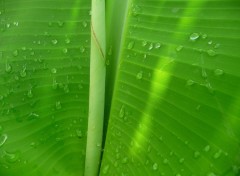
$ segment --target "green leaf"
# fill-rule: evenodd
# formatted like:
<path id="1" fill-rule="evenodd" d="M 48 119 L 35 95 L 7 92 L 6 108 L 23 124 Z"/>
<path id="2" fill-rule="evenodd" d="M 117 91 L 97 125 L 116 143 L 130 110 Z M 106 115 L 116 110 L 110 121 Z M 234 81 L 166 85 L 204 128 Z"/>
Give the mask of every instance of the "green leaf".
<path id="1" fill-rule="evenodd" d="M 124 23 L 124 31 L 122 35 L 122 45 L 117 45 L 113 42 L 109 44 L 117 48 L 120 52 L 119 59 L 116 50 L 112 52 L 113 60 L 119 60 L 112 102 L 109 122 L 100 175 L 171 175 L 178 176 L 182 175 L 231 176 L 239 175 L 240 161 L 240 72 L 240 53 L 239 49 L 240 39 L 240 4 L 238 0 L 190 1 L 179 0 L 173 1 L 153 1 L 133 0 L 127 2 L 127 16 Z M 108 1 L 106 9 L 114 11 L 121 7 L 115 5 Z M 111 34 L 110 38 L 117 34 Z"/>
<path id="2" fill-rule="evenodd" d="M 90 10 L 91 2 L 87 0 L 58 0 L 44 1 L 36 0 L 32 1 L 16 0 L 0 0 L 0 7 L 0 79 L 0 175 L 10 176 L 19 175 L 27 176 L 44 175 L 48 175 L 52 176 L 57 175 L 83 175 L 85 164 L 86 143 L 88 114 L 89 80 L 90 30 Z"/>

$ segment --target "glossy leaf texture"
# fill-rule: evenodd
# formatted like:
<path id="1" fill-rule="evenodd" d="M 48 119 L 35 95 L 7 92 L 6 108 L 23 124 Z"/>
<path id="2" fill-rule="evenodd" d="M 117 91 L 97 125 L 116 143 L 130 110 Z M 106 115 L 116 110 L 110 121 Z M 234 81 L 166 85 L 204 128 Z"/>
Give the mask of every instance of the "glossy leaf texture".
<path id="1" fill-rule="evenodd" d="M 120 56 L 113 96 L 109 121 L 100 175 L 126 175 L 205 176 L 239 176 L 240 160 L 240 63 L 240 2 L 236 0 L 187 0 L 165 0 L 161 1 L 155 0 L 128 0 L 127 15 L 124 24 L 124 31 L 122 37 L 123 42 L 120 49 Z M 118 9 L 117 5 L 112 7 Z M 112 4 L 107 2 L 107 6 Z"/>
<path id="2" fill-rule="evenodd" d="M 91 1 L 85 0 L 36 0 L 32 1 L 24 0 L 0 0 L 0 95 L 0 175 L 45 176 L 50 176 L 83 175 L 86 149 L 86 140 L 88 108 L 90 40 L 90 17 Z"/>

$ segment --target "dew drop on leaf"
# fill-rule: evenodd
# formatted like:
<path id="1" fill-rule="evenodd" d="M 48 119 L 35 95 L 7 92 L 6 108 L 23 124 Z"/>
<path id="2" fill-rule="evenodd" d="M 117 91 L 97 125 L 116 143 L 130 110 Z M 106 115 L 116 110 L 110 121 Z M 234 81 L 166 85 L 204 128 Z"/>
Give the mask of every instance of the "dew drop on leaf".
<path id="1" fill-rule="evenodd" d="M 207 38 L 207 34 L 202 34 L 202 39 L 206 39 Z"/>
<path id="2" fill-rule="evenodd" d="M 221 156 L 222 152 L 221 150 L 220 150 L 216 152 L 213 157 L 215 159 L 217 159 Z"/>
<path id="3" fill-rule="evenodd" d="M 55 45 L 59 42 L 55 39 L 54 39 L 51 41 L 53 45 Z"/>
<path id="4" fill-rule="evenodd" d="M 9 73 L 12 71 L 12 66 L 8 63 L 6 63 L 5 70 L 8 74 Z"/>
<path id="5" fill-rule="evenodd" d="M 224 74 L 224 71 L 220 69 L 215 69 L 214 72 L 215 77 L 216 76 L 220 76 Z"/>
<path id="6" fill-rule="evenodd" d="M 58 110 L 62 108 L 61 103 L 62 102 L 58 101 L 56 103 L 56 109 Z"/>
<path id="7" fill-rule="evenodd" d="M 27 91 L 27 96 L 28 98 L 32 98 L 33 97 L 32 90 L 30 88 L 28 92 Z"/>
<path id="8" fill-rule="evenodd" d="M 206 175 L 208 176 L 216 176 L 216 174 L 212 172 L 211 172 Z"/>
<path id="9" fill-rule="evenodd" d="M 194 154 L 194 158 L 198 158 L 200 156 L 200 152 L 199 151 L 195 151 Z"/>
<path id="10" fill-rule="evenodd" d="M 204 148 L 204 151 L 207 152 L 210 150 L 210 146 L 208 145 L 207 144 Z"/>
<path id="11" fill-rule="evenodd" d="M 78 138 L 82 138 L 83 136 L 82 131 L 79 129 L 77 129 L 76 132 L 76 134 Z"/>
<path id="12" fill-rule="evenodd" d="M 136 78 L 139 80 L 141 80 L 143 76 L 143 71 L 141 71 L 137 73 Z"/>
<path id="13" fill-rule="evenodd" d="M 194 81 L 190 79 L 189 81 L 188 79 L 186 85 L 189 86 L 191 86 L 195 84 L 195 82 Z"/>
<path id="14" fill-rule="evenodd" d="M 4 144 L 8 138 L 7 134 L 2 134 L 0 137 L 0 147 L 4 145 Z"/>
<path id="15" fill-rule="evenodd" d="M 216 43 L 214 47 L 216 49 L 220 47 L 220 44 L 218 43 Z"/>
<path id="16" fill-rule="evenodd" d="M 26 77 L 27 73 L 26 75 L 26 66 L 24 66 L 22 70 L 20 72 L 20 76 L 22 77 Z"/>
<path id="17" fill-rule="evenodd" d="M 126 106 L 122 105 L 119 112 L 119 117 L 122 118 L 125 116 L 125 107 Z"/>
<path id="18" fill-rule="evenodd" d="M 168 159 L 165 158 L 163 161 L 163 164 L 168 164 Z"/>
<path id="19" fill-rule="evenodd" d="M 57 23 L 59 27 L 63 27 L 64 23 L 65 22 L 59 21 Z"/>
<path id="20" fill-rule="evenodd" d="M 83 21 L 82 24 L 85 29 L 87 26 L 87 22 L 85 21 Z"/>
<path id="21" fill-rule="evenodd" d="M 66 44 L 69 44 L 70 43 L 70 39 L 68 38 L 66 38 L 65 41 Z"/>
<path id="22" fill-rule="evenodd" d="M 14 50 L 13 52 L 13 56 L 16 56 L 14 57 L 18 56 L 18 50 Z"/>
<path id="23" fill-rule="evenodd" d="M 109 165 L 105 165 L 103 168 L 103 172 L 102 170 L 103 174 L 107 174 L 109 169 Z"/>
<path id="24" fill-rule="evenodd" d="M 128 43 L 127 48 L 128 49 L 132 49 L 134 46 L 135 42 L 133 41 L 132 41 Z"/>
<path id="25" fill-rule="evenodd" d="M 56 74 L 57 73 L 57 69 L 56 68 L 52 68 L 51 71 L 51 73 Z"/>
<path id="26" fill-rule="evenodd" d="M 83 46 L 80 47 L 80 52 L 83 53 L 85 52 L 85 47 Z"/>
<path id="27" fill-rule="evenodd" d="M 180 158 L 179 161 L 180 164 L 184 163 L 185 159 L 184 158 Z"/>
<path id="28" fill-rule="evenodd" d="M 207 54 L 210 56 L 215 56 L 216 54 L 216 52 L 214 50 L 210 49 L 208 51 L 207 49 Z"/>
<path id="29" fill-rule="evenodd" d="M 144 48 L 147 44 L 147 41 L 143 40 L 145 41 L 142 41 L 142 45 Z"/>
<path id="30" fill-rule="evenodd" d="M 122 160 L 122 163 L 125 164 L 128 162 L 128 158 L 126 157 L 125 156 Z"/>
<path id="31" fill-rule="evenodd" d="M 150 43 L 148 49 L 149 51 L 153 49 L 153 43 Z"/>
<path id="32" fill-rule="evenodd" d="M 108 51 L 108 55 L 111 56 L 112 54 L 112 46 L 110 46 Z"/>
<path id="33" fill-rule="evenodd" d="M 211 39 L 209 42 L 208 40 L 208 44 L 211 45 L 213 43 Z"/>
<path id="34" fill-rule="evenodd" d="M 35 142 L 31 142 L 30 145 L 31 147 L 36 148 L 36 143 Z"/>
<path id="35" fill-rule="evenodd" d="M 182 50 L 184 48 L 182 47 L 184 46 L 180 45 L 176 47 L 176 51 L 178 51 L 178 52 Z"/>
<path id="36" fill-rule="evenodd" d="M 53 80 L 52 87 L 54 90 L 57 89 L 58 84 L 57 83 L 56 79 L 54 77 Z"/>
<path id="37" fill-rule="evenodd" d="M 20 152 L 18 151 L 13 152 L 9 152 L 5 151 L 4 153 L 4 157 L 7 162 L 10 163 L 14 163 L 18 161 L 20 157 Z"/>
<path id="38" fill-rule="evenodd" d="M 63 48 L 62 52 L 65 54 L 67 54 L 68 50 L 67 48 Z"/>
<path id="39" fill-rule="evenodd" d="M 192 33 L 189 38 L 191 42 L 192 41 L 196 41 L 199 37 L 199 34 L 197 33 Z"/>
<path id="40" fill-rule="evenodd" d="M 202 78 L 206 79 L 208 76 L 205 70 L 206 69 L 202 69 Z"/>
<path id="41" fill-rule="evenodd" d="M 162 46 L 161 45 L 160 43 L 156 43 L 155 46 L 156 49 L 158 49 Z"/>
<path id="42" fill-rule="evenodd" d="M 153 170 L 157 170 L 158 168 L 158 164 L 156 163 L 154 163 L 152 167 Z"/>
<path id="43" fill-rule="evenodd" d="M 139 5 L 134 5 L 132 8 L 132 12 L 133 16 L 137 16 L 141 11 L 141 7 L 137 6 Z"/>

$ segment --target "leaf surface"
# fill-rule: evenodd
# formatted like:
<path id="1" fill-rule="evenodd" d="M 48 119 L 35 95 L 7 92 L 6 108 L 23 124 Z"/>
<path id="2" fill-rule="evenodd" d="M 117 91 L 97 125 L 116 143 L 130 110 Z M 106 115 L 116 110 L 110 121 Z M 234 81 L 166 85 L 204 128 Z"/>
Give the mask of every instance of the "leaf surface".
<path id="1" fill-rule="evenodd" d="M 239 49 L 240 39 L 240 2 L 235 0 L 191 1 L 180 0 L 160 1 L 133 0 L 128 2 L 124 30 L 122 37 L 123 42 L 120 49 L 119 63 L 113 96 L 107 134 L 100 175 L 173 175 L 178 176 L 182 175 L 231 176 L 239 175 L 240 159 L 240 115 L 239 102 L 240 74 L 239 70 L 240 64 L 240 53 Z M 116 9 L 120 7 L 106 3 Z"/>

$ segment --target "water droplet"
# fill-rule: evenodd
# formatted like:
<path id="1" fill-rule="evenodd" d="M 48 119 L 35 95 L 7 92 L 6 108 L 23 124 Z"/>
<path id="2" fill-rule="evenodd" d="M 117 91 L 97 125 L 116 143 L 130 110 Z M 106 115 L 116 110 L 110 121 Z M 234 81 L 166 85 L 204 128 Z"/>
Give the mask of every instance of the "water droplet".
<path id="1" fill-rule="evenodd" d="M 69 44 L 71 42 L 69 38 L 66 38 L 65 41 L 66 44 Z"/>
<path id="2" fill-rule="evenodd" d="M 55 39 L 53 39 L 52 42 L 53 45 L 55 45 L 59 42 Z"/>
<path id="3" fill-rule="evenodd" d="M 210 146 L 208 145 L 207 144 L 204 148 L 204 151 L 207 152 L 210 150 Z"/>
<path id="4" fill-rule="evenodd" d="M 139 80 L 141 80 L 143 76 L 143 71 L 141 71 L 137 73 L 136 78 Z"/>
<path id="5" fill-rule="evenodd" d="M 216 43 L 214 47 L 216 49 L 220 47 L 220 44 L 218 43 Z"/>
<path id="6" fill-rule="evenodd" d="M 181 158 L 179 161 L 180 164 L 183 164 L 185 160 L 184 158 Z"/>
<path id="7" fill-rule="evenodd" d="M 110 64 L 110 60 L 108 58 L 106 61 L 106 65 L 109 66 Z"/>
<path id="8" fill-rule="evenodd" d="M 51 71 L 51 73 L 56 74 L 57 73 L 57 69 L 56 68 L 52 68 Z"/>
<path id="9" fill-rule="evenodd" d="M 125 156 L 122 160 L 122 163 L 125 164 L 128 162 L 128 158 L 126 157 Z"/>
<path id="10" fill-rule="evenodd" d="M 61 103 L 62 102 L 58 101 L 56 103 L 56 109 L 58 110 L 62 108 Z"/>
<path id="11" fill-rule="evenodd" d="M 147 41 L 142 41 L 142 46 L 145 47 L 147 45 Z"/>
<path id="12" fill-rule="evenodd" d="M 132 8 L 132 12 L 133 16 L 137 16 L 140 12 L 141 14 L 141 9 L 138 5 L 134 5 Z"/>
<path id="13" fill-rule="evenodd" d="M 195 84 L 195 82 L 194 81 L 190 79 L 189 81 L 188 79 L 186 85 L 189 86 L 191 86 Z"/>
<path id="14" fill-rule="evenodd" d="M 156 43 L 155 46 L 156 49 L 158 49 L 162 46 L 161 45 L 160 43 Z"/>
<path id="15" fill-rule="evenodd" d="M 85 47 L 83 46 L 80 47 L 80 52 L 83 53 L 85 52 Z"/>
<path id="16" fill-rule="evenodd" d="M 163 161 L 163 164 L 168 164 L 168 159 L 165 158 Z"/>
<path id="17" fill-rule="evenodd" d="M 5 158 L 7 162 L 12 163 L 14 163 L 18 161 L 20 157 L 20 152 L 19 151 L 13 152 L 9 152 L 5 151 L 4 154 L 5 154 L 4 157 Z"/>
<path id="18" fill-rule="evenodd" d="M 14 57 L 18 56 L 18 50 L 14 50 L 13 52 L 13 56 L 16 56 Z"/>
<path id="19" fill-rule="evenodd" d="M 64 54 L 67 54 L 68 50 L 67 48 L 63 48 L 63 50 L 62 50 Z"/>
<path id="20" fill-rule="evenodd" d="M 125 107 L 126 106 L 122 105 L 119 112 L 119 117 L 122 118 L 125 116 Z"/>
<path id="21" fill-rule="evenodd" d="M 54 77 L 53 80 L 52 87 L 54 90 L 57 89 L 58 84 L 57 83 L 56 79 Z"/>
<path id="22" fill-rule="evenodd" d="M 215 77 L 216 76 L 220 76 L 224 74 L 224 71 L 220 69 L 215 69 L 214 72 Z"/>
<path id="23" fill-rule="evenodd" d="M 200 152 L 199 151 L 195 151 L 194 154 L 194 158 L 198 158 L 200 156 Z"/>
<path id="24" fill-rule="evenodd" d="M 37 144 L 35 142 L 31 142 L 30 145 L 31 147 L 36 148 Z"/>
<path id="25" fill-rule="evenodd" d="M 207 38 L 207 34 L 202 34 L 202 38 L 205 39 Z"/>
<path id="26" fill-rule="evenodd" d="M 208 43 L 210 45 L 213 43 L 211 39 Z"/>
<path id="27" fill-rule="evenodd" d="M 27 97 L 30 98 L 34 97 L 33 96 L 31 88 L 27 93 Z"/>
<path id="28" fill-rule="evenodd" d="M 109 165 L 105 165 L 103 168 L 103 174 L 107 174 L 109 169 Z"/>
<path id="29" fill-rule="evenodd" d="M 157 170 L 158 168 L 158 164 L 156 163 L 154 163 L 152 167 L 153 170 Z"/>
<path id="30" fill-rule="evenodd" d="M 180 45 L 176 47 L 176 51 L 178 51 L 178 52 L 182 50 L 184 48 L 182 47 L 184 46 Z"/>
<path id="31" fill-rule="evenodd" d="M 79 128 L 78 130 L 77 128 L 76 133 L 78 137 L 78 138 L 82 138 L 83 136 L 82 132 Z"/>
<path id="32" fill-rule="evenodd" d="M 8 138 L 7 134 L 2 134 L 0 137 L 0 147 L 4 145 L 4 144 Z"/>
<path id="33" fill-rule="evenodd" d="M 132 49 L 134 46 L 135 42 L 133 41 L 132 41 L 128 43 L 127 49 Z"/>
<path id="34" fill-rule="evenodd" d="M 205 87 L 208 89 L 209 93 L 213 94 L 214 92 L 214 90 L 209 82 L 207 82 L 206 84 L 205 82 Z"/>
<path id="35" fill-rule="evenodd" d="M 65 93 L 69 93 L 69 89 L 68 85 L 65 85 L 63 89 Z"/>
<path id="36" fill-rule="evenodd" d="M 181 174 L 177 173 L 176 176 L 181 176 Z"/>
<path id="37" fill-rule="evenodd" d="M 57 23 L 59 27 L 63 27 L 64 23 L 65 22 L 59 21 Z"/>
<path id="38" fill-rule="evenodd" d="M 85 21 L 83 21 L 82 24 L 85 29 L 87 26 L 87 22 Z"/>
<path id="39" fill-rule="evenodd" d="M 149 51 L 153 49 L 153 43 L 150 43 L 148 49 Z"/>
<path id="40" fill-rule="evenodd" d="M 210 56 L 215 56 L 216 54 L 216 52 L 214 50 L 210 49 L 208 51 L 207 49 L 207 54 Z"/>
<path id="41" fill-rule="evenodd" d="M 12 66 L 8 63 L 6 63 L 5 70 L 8 74 L 9 73 L 12 71 Z"/>
<path id="42" fill-rule="evenodd" d="M 206 72 L 205 69 L 202 69 L 202 76 L 205 80 L 208 76 Z"/>
<path id="43" fill-rule="evenodd" d="M 211 172 L 206 175 L 208 176 L 216 176 L 216 174 L 212 172 Z"/>
<path id="44" fill-rule="evenodd" d="M 199 34 L 197 33 L 192 33 L 189 38 L 191 41 L 195 41 L 199 38 Z"/>
<path id="45" fill-rule="evenodd" d="M 26 66 L 23 66 L 23 68 L 20 72 L 20 76 L 22 77 L 26 77 Z"/>
<path id="46" fill-rule="evenodd" d="M 221 156 L 222 152 L 220 149 L 219 151 L 214 154 L 213 158 L 216 159 L 217 159 Z"/>
<path id="47" fill-rule="evenodd" d="M 48 22 L 48 26 L 51 27 L 52 26 L 52 22 Z"/>
<path id="48" fill-rule="evenodd" d="M 111 56 L 112 54 L 112 46 L 110 46 L 108 51 L 108 55 Z"/>
<path id="49" fill-rule="evenodd" d="M 147 152 L 150 153 L 152 149 L 150 144 L 147 149 Z"/>
<path id="50" fill-rule="evenodd" d="M 80 90 L 83 89 L 83 85 L 80 83 L 78 86 L 78 87 Z"/>

